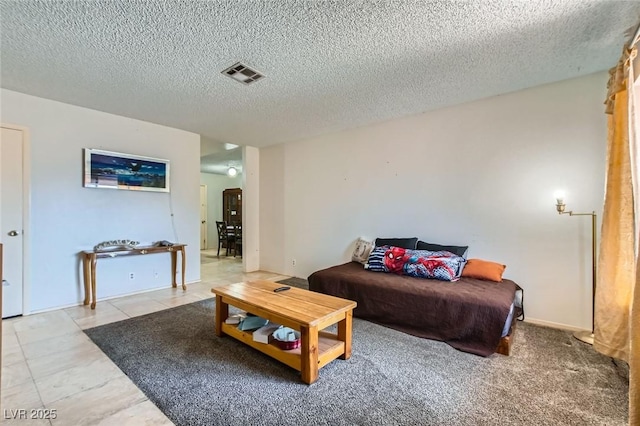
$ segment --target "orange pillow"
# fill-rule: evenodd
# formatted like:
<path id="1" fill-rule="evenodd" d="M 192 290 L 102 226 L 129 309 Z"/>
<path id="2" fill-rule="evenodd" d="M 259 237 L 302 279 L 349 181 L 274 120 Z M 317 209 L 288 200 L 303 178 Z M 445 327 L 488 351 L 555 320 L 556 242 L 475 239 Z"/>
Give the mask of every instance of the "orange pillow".
<path id="1" fill-rule="evenodd" d="M 498 263 L 479 259 L 468 259 L 468 260 L 462 272 L 461 277 L 467 277 L 498 282 L 502 282 L 502 275 L 506 267 L 507 266 Z"/>

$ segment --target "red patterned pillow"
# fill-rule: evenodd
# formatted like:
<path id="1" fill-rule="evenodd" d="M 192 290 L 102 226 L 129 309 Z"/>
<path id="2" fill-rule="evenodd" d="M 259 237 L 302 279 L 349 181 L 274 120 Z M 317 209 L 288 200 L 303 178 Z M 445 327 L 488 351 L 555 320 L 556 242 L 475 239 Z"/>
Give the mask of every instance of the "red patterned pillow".
<path id="1" fill-rule="evenodd" d="M 380 247 L 374 247 L 364 268 L 372 271 L 389 272 L 416 277 L 435 279 L 445 281 L 457 281 L 459 278 L 459 274 L 465 263 L 465 259 L 450 252 L 446 251 L 440 251 L 414 250 L 391 246 L 384 246 Z"/>

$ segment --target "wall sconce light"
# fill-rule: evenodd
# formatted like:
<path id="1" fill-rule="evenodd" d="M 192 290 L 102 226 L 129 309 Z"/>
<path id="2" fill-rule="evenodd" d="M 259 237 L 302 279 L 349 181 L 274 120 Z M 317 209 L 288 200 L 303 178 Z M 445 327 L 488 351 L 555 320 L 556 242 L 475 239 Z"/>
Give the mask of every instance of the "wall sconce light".
<path id="1" fill-rule="evenodd" d="M 564 202 L 565 195 L 563 191 L 556 191 L 554 195 L 556 199 L 556 209 L 559 214 L 567 214 L 570 216 L 592 216 L 592 323 L 591 332 L 581 331 L 573 333 L 575 338 L 583 342 L 593 345 L 594 339 L 594 323 L 595 303 L 596 281 L 596 221 L 597 217 L 595 211 L 588 213 L 575 213 L 572 211 L 565 211 L 566 206 Z"/>
<path id="2" fill-rule="evenodd" d="M 234 177 L 236 176 L 238 172 L 236 168 L 232 166 L 230 166 L 227 171 L 227 175 L 230 177 Z"/>

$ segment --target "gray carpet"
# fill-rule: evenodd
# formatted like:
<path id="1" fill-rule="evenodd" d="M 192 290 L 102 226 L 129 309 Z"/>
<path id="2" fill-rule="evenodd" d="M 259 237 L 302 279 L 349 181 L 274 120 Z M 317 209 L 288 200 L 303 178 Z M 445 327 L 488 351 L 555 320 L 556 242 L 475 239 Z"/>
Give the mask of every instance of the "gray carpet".
<path id="1" fill-rule="evenodd" d="M 496 355 L 486 358 L 457 351 L 444 343 L 417 338 L 359 319 L 353 321 L 353 357 L 347 361 L 336 360 L 320 370 L 319 380 L 310 387 L 300 382 L 298 372 L 229 337 L 219 338 L 214 335 L 214 299 L 207 300 L 86 330 L 87 334 L 176 425 L 491 425 L 504 424 L 527 425 L 626 425 L 628 421 L 628 376 L 608 358 L 601 355 L 566 332 L 519 322 L 512 357 Z"/>
<path id="2" fill-rule="evenodd" d="M 293 278 L 284 279 L 276 282 L 284 284 L 289 286 L 296 287 L 309 290 L 308 289 L 308 283 L 306 279 L 293 277 Z"/>

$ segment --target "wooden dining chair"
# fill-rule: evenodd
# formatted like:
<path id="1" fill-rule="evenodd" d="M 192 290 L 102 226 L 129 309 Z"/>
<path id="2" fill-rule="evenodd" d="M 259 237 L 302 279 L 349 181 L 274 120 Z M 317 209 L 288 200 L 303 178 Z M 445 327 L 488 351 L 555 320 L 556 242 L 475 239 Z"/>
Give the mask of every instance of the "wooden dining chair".
<path id="1" fill-rule="evenodd" d="M 241 257 L 242 255 L 242 225 L 240 225 L 236 224 L 235 226 L 234 224 L 234 234 L 233 243 L 234 257 L 239 254 Z"/>
<path id="2" fill-rule="evenodd" d="M 227 245 L 228 253 L 232 250 L 235 258 L 239 253 L 241 256 L 242 242 L 242 226 L 237 224 L 232 224 L 227 226 Z"/>
<path id="3" fill-rule="evenodd" d="M 227 252 L 227 256 L 229 253 L 229 248 L 227 230 L 227 226 L 226 222 L 222 221 L 216 221 L 216 225 L 218 234 L 218 243 L 217 258 L 220 254 L 220 249 L 222 246 L 222 244 L 226 244 Z"/>

